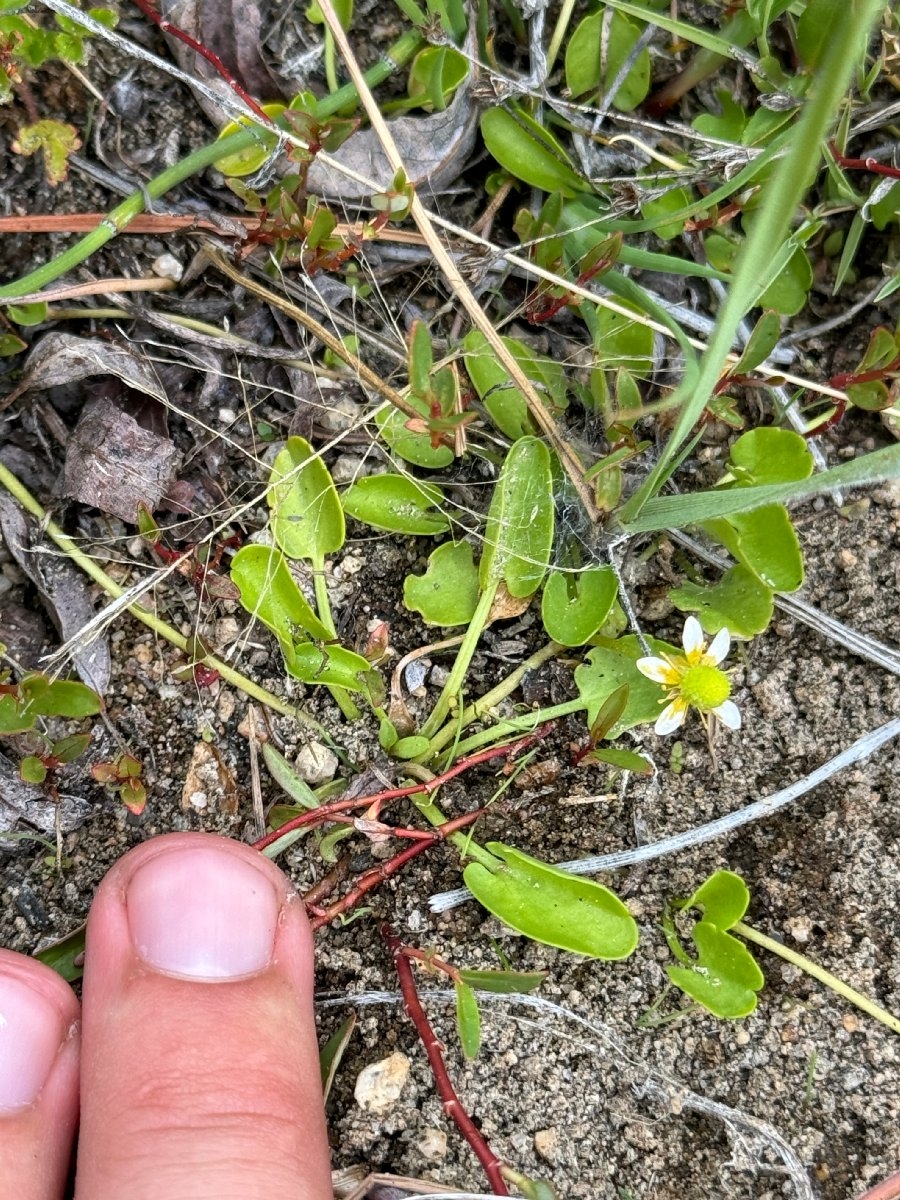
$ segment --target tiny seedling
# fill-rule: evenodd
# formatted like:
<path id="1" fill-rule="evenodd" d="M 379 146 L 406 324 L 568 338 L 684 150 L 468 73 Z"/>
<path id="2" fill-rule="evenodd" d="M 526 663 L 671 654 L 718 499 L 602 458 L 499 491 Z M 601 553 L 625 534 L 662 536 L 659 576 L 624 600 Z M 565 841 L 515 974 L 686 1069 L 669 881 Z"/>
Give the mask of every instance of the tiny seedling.
<path id="1" fill-rule="evenodd" d="M 109 788 L 114 792 L 129 811 L 136 816 L 140 816 L 144 809 L 147 798 L 147 789 L 141 778 L 143 768 L 139 760 L 129 753 L 124 753 L 114 760 L 94 764 L 90 770 L 95 781 Z"/>
<path id="2" fill-rule="evenodd" d="M 672 952 L 682 965 L 666 968 L 671 982 L 691 998 L 717 1016 L 733 1019 L 748 1015 L 756 1009 L 757 994 L 764 985 L 764 976 L 754 958 L 735 934 L 754 943 L 793 964 L 895 1032 L 900 1034 L 900 1020 L 826 970 L 779 942 L 760 933 L 742 920 L 750 901 L 750 893 L 743 879 L 731 871 L 721 870 L 714 873 L 685 901 L 673 904 L 663 919 L 663 929 Z M 703 917 L 692 926 L 690 934 L 696 951 L 693 960 L 684 950 L 672 913 L 693 909 L 700 909 Z"/>

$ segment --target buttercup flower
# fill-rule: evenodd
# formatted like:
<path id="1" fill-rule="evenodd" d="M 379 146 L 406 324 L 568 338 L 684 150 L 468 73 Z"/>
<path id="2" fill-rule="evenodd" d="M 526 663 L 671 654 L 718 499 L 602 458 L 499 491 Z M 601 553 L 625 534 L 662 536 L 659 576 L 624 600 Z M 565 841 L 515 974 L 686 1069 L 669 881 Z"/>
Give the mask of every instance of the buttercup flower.
<path id="1" fill-rule="evenodd" d="M 730 698 L 731 686 L 727 675 L 719 666 L 726 656 L 730 646 L 730 635 L 727 629 L 722 629 L 707 648 L 700 622 L 691 615 L 685 622 L 682 641 L 685 655 L 664 655 L 638 659 L 636 665 L 641 674 L 666 688 L 669 701 L 653 727 L 658 735 L 672 733 L 682 724 L 689 708 L 696 708 L 706 724 L 710 713 L 731 729 L 738 729 L 742 723 L 739 710 Z"/>

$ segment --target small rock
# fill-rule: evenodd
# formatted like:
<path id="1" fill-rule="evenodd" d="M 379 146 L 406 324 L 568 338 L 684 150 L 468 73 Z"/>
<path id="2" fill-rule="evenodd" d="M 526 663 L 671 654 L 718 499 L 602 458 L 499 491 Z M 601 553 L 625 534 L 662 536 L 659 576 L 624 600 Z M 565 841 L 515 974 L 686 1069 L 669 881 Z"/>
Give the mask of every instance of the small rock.
<path id="1" fill-rule="evenodd" d="M 534 1136 L 534 1145 L 536 1153 L 548 1163 L 553 1164 L 557 1158 L 559 1142 L 558 1131 L 552 1127 L 547 1129 L 537 1131 Z"/>
<path id="2" fill-rule="evenodd" d="M 369 475 L 372 471 L 367 460 L 360 456 L 347 453 L 339 456 L 332 466 L 331 473 L 334 483 L 339 486 L 353 483 L 358 479 Z M 375 468 L 376 462 L 372 461 L 371 468 Z"/>
<path id="3" fill-rule="evenodd" d="M 339 764 L 338 758 L 330 749 L 318 742 L 312 741 L 302 747 L 298 753 L 295 762 L 295 767 L 299 776 L 312 787 L 328 782 L 333 779 Z"/>
<path id="4" fill-rule="evenodd" d="M 352 429 L 360 423 L 361 405 L 348 396 L 337 396 L 333 399 L 325 392 L 326 406 L 322 412 L 318 415 L 316 423 L 324 430 L 329 433 L 336 434 Z"/>
<path id="5" fill-rule="evenodd" d="M 184 273 L 183 265 L 170 253 L 164 253 L 155 259 L 151 266 L 153 273 L 160 278 L 165 278 L 180 282 Z"/>
<path id="6" fill-rule="evenodd" d="M 416 1145 L 421 1155 L 427 1160 L 434 1162 L 442 1161 L 446 1156 L 447 1148 L 447 1135 L 441 1130 L 429 1127 L 424 1130 Z"/>
<path id="7" fill-rule="evenodd" d="M 369 1065 L 360 1072 L 355 1085 L 354 1094 L 356 1101 L 363 1110 L 377 1114 L 386 1113 L 397 1101 L 408 1079 L 410 1068 L 410 1060 L 400 1052 L 395 1052 L 387 1058 Z"/>

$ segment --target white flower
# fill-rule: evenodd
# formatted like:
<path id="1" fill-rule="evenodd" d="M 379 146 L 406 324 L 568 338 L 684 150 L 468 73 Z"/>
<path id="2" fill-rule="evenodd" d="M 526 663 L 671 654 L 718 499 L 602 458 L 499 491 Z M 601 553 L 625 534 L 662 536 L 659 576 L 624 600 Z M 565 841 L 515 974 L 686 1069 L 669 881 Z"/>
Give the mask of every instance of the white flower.
<path id="1" fill-rule="evenodd" d="M 741 726 L 740 711 L 730 698 L 731 686 L 727 675 L 719 666 L 726 656 L 730 646 L 730 634 L 726 628 L 721 629 L 708 648 L 699 621 L 690 615 L 685 622 L 682 641 L 685 655 L 662 655 L 658 657 L 647 657 L 637 660 L 636 666 L 641 673 L 666 689 L 668 702 L 654 725 L 658 736 L 674 732 L 683 722 L 689 708 L 697 709 L 705 723 L 710 713 L 729 728 L 735 730 Z"/>

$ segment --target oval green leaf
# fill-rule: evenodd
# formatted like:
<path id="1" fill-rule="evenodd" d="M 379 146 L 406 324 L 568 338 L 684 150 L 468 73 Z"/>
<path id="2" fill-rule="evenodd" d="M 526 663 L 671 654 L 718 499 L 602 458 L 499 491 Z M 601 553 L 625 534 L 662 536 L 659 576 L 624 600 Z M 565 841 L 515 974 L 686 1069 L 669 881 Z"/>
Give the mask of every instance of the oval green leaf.
<path id="1" fill-rule="evenodd" d="M 539 942 L 593 958 L 613 960 L 627 958 L 637 945 L 638 931 L 636 923 L 623 902 L 611 891 L 599 883 L 571 875 L 501 843 L 488 843 L 487 850 L 504 864 L 492 872 L 480 863 L 469 863 L 464 872 L 464 882 L 483 906 L 511 928 Z"/>
<path id="2" fill-rule="evenodd" d="M 495 425 L 508 437 L 514 439 L 533 433 L 535 429 L 526 401 L 520 390 L 512 384 L 507 370 L 498 360 L 483 334 L 477 330 L 471 330 L 463 341 L 464 357 L 467 374 Z M 534 384 L 545 400 L 551 412 L 565 410 L 568 402 L 565 373 L 561 365 L 549 359 L 540 357 L 526 344 L 516 339 L 503 337 L 504 344 L 519 364 L 527 378 Z"/>
<path id="3" fill-rule="evenodd" d="M 374 527 L 386 531 L 424 536 L 435 535 L 450 531 L 450 522 L 439 507 L 444 497 L 441 489 L 398 474 L 383 474 L 360 479 L 346 490 L 341 497 L 345 513 Z"/>
<path id="4" fill-rule="evenodd" d="M 702 909 L 706 921 L 711 922 L 721 930 L 728 930 L 743 918 L 749 905 L 750 897 L 749 889 L 742 877 L 729 870 L 718 870 L 709 877 L 682 906 L 684 909 L 695 907 Z"/>
<path id="5" fill-rule="evenodd" d="M 749 639 L 763 632 L 768 626 L 772 618 L 774 603 L 774 593 L 747 566 L 739 565 L 728 570 L 719 582 L 709 585 L 699 585 L 689 582 L 669 591 L 668 597 L 681 612 L 696 612 L 705 631 L 713 635 L 726 627 L 734 637 Z"/>
<path id="6" fill-rule="evenodd" d="M 447 542 L 436 548 L 429 557 L 426 572 L 423 576 L 409 575 L 404 582 L 404 604 L 409 610 L 419 612 L 428 625 L 449 626 L 467 624 L 475 613 L 479 595 L 478 571 L 474 564 L 472 546 L 466 542 Z"/>
<path id="7" fill-rule="evenodd" d="M 546 572 L 552 548 L 554 527 L 551 459 L 547 446 L 536 437 L 524 437 L 515 442 L 508 452 L 493 494 L 484 536 L 484 548 L 479 571 L 480 585 L 484 591 L 503 580 L 511 596 L 522 598 L 532 595 L 540 585 Z"/>
<path id="8" fill-rule="evenodd" d="M 290 644 L 304 633 L 312 638 L 328 641 L 332 635 L 306 600 L 292 576 L 286 560 L 280 551 L 273 547 L 258 545 L 248 545 L 239 550 L 232 561 L 231 578 L 239 590 L 242 605 L 249 613 L 262 621 L 278 638 L 280 642 Z"/>
<path id="9" fill-rule="evenodd" d="M 289 558 L 310 560 L 317 568 L 323 567 L 325 556 L 340 549 L 346 539 L 343 508 L 328 469 L 306 440 L 299 437 L 291 437 L 276 457 L 271 472 L 268 501 L 272 511 L 272 531 L 277 544 Z"/>
<path id="10" fill-rule="evenodd" d="M 405 427 L 409 417 L 395 408 L 378 410 L 375 419 L 381 436 L 393 452 L 406 462 L 428 469 L 438 469 L 448 466 L 454 459 L 454 452 L 446 445 L 433 446 L 430 436 L 425 433 L 415 432 Z M 409 402 L 415 408 L 421 408 L 423 417 L 428 417 L 427 407 L 419 402 L 414 397 L 410 397 Z"/>
<path id="11" fill-rule="evenodd" d="M 617 581 L 611 568 L 606 566 L 573 573 L 569 572 L 553 571 L 547 580 L 542 594 L 542 621 L 549 637 L 563 645 L 573 647 L 585 644 L 604 624 L 612 609 L 617 593 Z"/>
<path id="12" fill-rule="evenodd" d="M 587 190 L 587 184 L 574 169 L 564 149 L 556 139 L 519 108 L 514 116 L 506 107 L 487 108 L 481 118 L 481 133 L 487 149 L 500 165 L 515 177 L 530 185 L 547 192 L 561 192 L 567 199 Z"/>
<path id="13" fill-rule="evenodd" d="M 602 10 L 585 17 L 575 29 L 569 40 L 565 58 L 566 83 L 574 97 L 580 97 L 601 87 L 605 90 L 618 76 L 620 71 L 630 59 L 641 34 L 641 28 L 618 11 L 612 13 L 607 30 L 602 29 L 607 14 Z M 648 50 L 644 47 L 638 53 L 613 99 L 612 104 L 621 111 L 631 111 L 646 98 L 650 86 L 651 64 Z"/>
<path id="14" fill-rule="evenodd" d="M 667 973 L 671 981 L 689 996 L 717 1016 L 729 1019 L 737 1019 L 748 1015 L 756 1009 L 757 993 L 765 983 L 764 976 L 752 955 L 738 939 L 719 929 L 714 923 L 703 920 L 691 932 L 699 956 L 696 967 L 667 967 Z"/>
<path id="15" fill-rule="evenodd" d="M 474 1060 L 478 1055 L 481 1043 L 481 1019 L 477 998 L 472 988 L 458 979 L 455 983 L 457 1024 L 462 1050 L 467 1060 Z"/>

